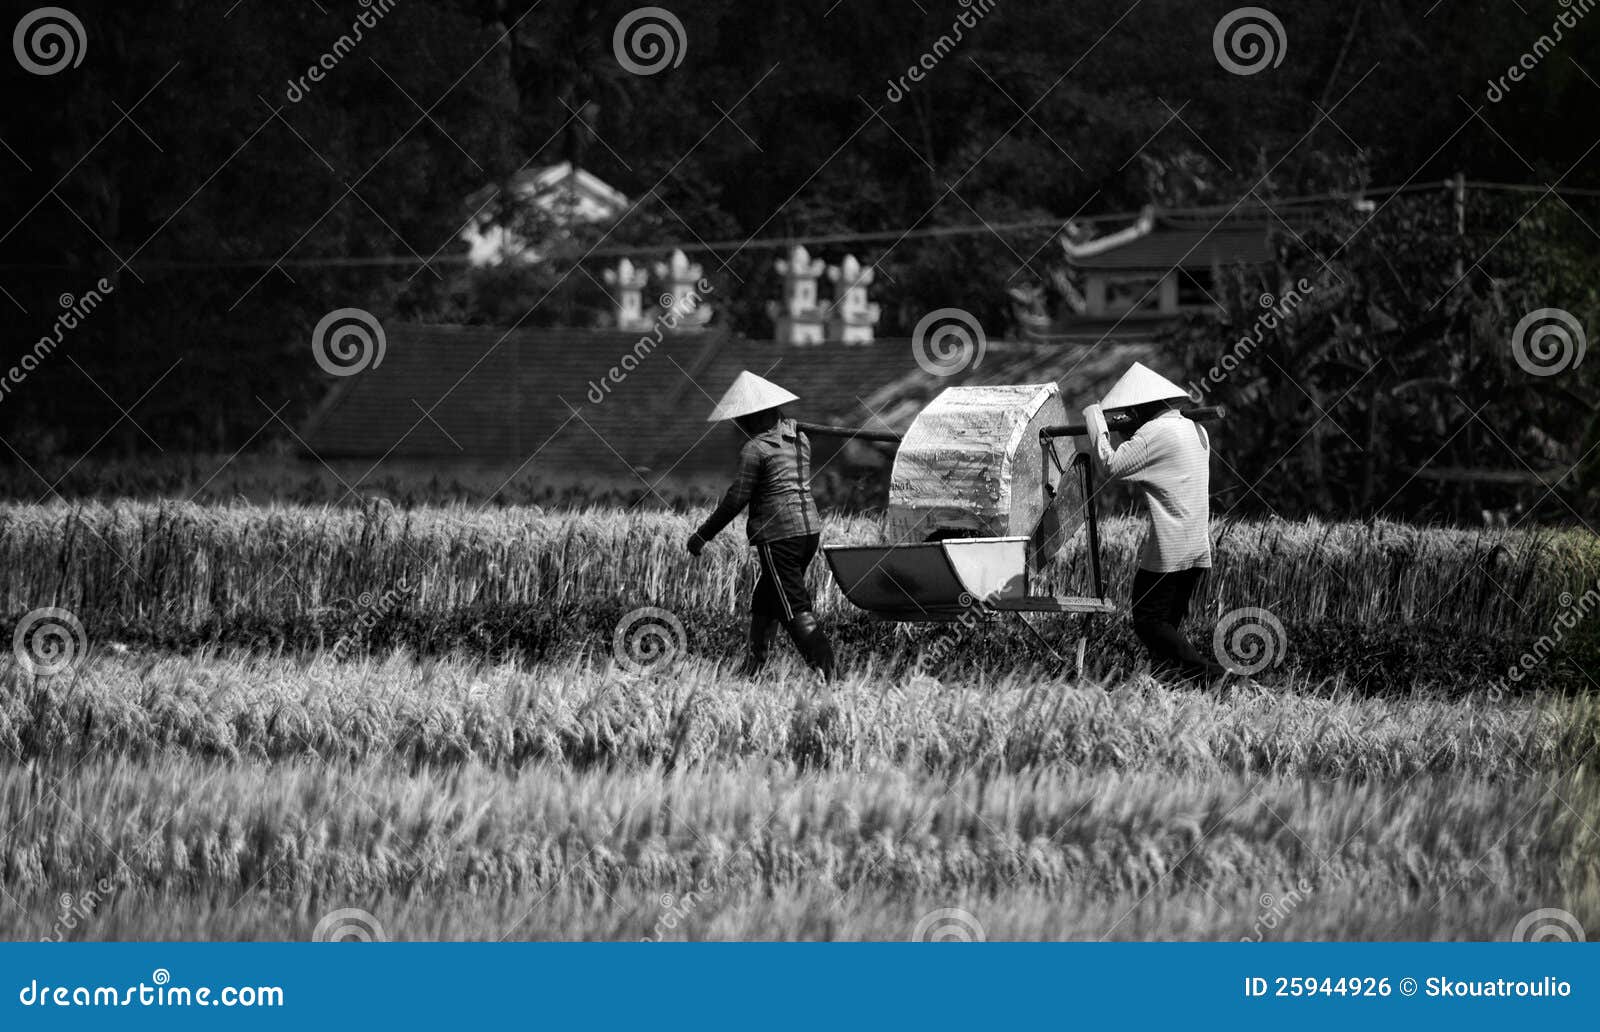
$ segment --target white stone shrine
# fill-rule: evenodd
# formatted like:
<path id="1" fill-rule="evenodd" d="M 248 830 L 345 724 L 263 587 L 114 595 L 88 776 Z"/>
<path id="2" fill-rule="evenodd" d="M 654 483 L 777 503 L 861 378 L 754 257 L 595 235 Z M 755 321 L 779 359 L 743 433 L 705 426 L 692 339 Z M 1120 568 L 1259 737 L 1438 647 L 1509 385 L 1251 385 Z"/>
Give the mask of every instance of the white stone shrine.
<path id="1" fill-rule="evenodd" d="M 768 309 L 776 324 L 776 341 L 780 344 L 808 345 L 821 343 L 826 337 L 827 312 L 819 301 L 817 284 L 824 272 L 824 261 L 814 260 L 803 245 L 795 245 L 787 259 L 779 258 L 774 263 L 774 268 L 784 280 L 782 301 L 769 304 Z"/>
<path id="2" fill-rule="evenodd" d="M 636 266 L 626 256 L 617 261 L 616 267 L 603 270 L 603 276 L 606 283 L 615 289 L 614 297 L 616 325 L 619 330 L 632 331 L 648 329 L 653 321 L 642 313 L 642 292 L 648 281 L 648 272 L 645 268 Z"/>
<path id="3" fill-rule="evenodd" d="M 657 277 L 666 281 L 666 288 L 663 292 L 663 302 L 677 322 L 673 328 L 680 332 L 701 330 L 709 322 L 712 313 L 701 286 L 703 282 L 703 265 L 689 261 L 682 250 L 674 250 L 667 261 L 656 263 L 654 270 Z"/>
<path id="4" fill-rule="evenodd" d="M 834 300 L 828 312 L 828 337 L 849 344 L 868 344 L 874 341 L 874 328 L 880 317 L 880 306 L 869 301 L 867 289 L 875 280 L 875 266 L 862 266 L 854 255 L 846 255 L 840 265 L 829 267 L 827 274 L 834 287 Z"/>

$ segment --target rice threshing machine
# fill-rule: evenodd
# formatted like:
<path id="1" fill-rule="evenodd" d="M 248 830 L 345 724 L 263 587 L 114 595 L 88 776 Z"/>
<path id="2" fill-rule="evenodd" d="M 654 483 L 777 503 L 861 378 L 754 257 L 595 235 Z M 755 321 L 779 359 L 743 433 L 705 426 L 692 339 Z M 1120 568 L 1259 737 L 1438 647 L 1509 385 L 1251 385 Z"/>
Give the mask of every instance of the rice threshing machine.
<path id="1" fill-rule="evenodd" d="M 958 386 L 945 389 L 918 414 L 904 435 L 801 423 L 806 432 L 899 444 L 891 474 L 885 544 L 826 547 L 825 554 L 838 585 L 850 603 L 882 619 L 904 622 L 947 622 L 972 613 L 1112 613 L 1116 608 L 1107 596 L 1101 561 L 1095 478 L 1085 426 L 1071 423 L 1056 383 L 996 386 Z M 1046 566 L 1079 533 L 1087 534 L 1090 592 L 1064 595 L 1048 589 Z M 1220 408 L 1186 409 L 1190 419 L 1219 418 Z M 1114 431 L 1128 423 L 1128 416 L 1110 412 L 1107 425 Z"/>

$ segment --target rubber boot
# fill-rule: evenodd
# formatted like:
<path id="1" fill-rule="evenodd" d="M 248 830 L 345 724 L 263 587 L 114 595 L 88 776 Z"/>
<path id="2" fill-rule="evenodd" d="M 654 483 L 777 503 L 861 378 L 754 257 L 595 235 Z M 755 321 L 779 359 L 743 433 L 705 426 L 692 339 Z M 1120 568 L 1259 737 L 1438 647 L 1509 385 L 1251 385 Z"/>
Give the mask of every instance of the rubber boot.
<path id="1" fill-rule="evenodd" d="M 752 611 L 748 640 L 749 652 L 739 670 L 740 676 L 755 677 L 765 665 L 778 625 L 769 613 L 758 609 Z"/>
<path id="2" fill-rule="evenodd" d="M 809 665 L 822 673 L 825 679 L 830 681 L 835 677 L 836 661 L 831 642 L 813 612 L 807 611 L 795 615 L 788 625 L 789 632 L 801 654 Z"/>

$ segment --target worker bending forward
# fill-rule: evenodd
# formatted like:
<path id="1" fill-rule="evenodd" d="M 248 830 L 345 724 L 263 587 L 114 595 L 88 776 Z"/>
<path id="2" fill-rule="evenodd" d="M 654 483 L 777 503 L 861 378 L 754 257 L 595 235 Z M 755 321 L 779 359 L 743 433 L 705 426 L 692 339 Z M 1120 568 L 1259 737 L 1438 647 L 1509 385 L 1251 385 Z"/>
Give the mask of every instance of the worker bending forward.
<path id="1" fill-rule="evenodd" d="M 737 476 L 716 509 L 688 541 L 688 551 L 699 557 L 704 545 L 748 506 L 747 538 L 756 550 L 760 570 L 752 601 L 748 656 L 742 672 L 752 675 L 763 667 L 778 625 L 783 624 L 807 663 L 831 680 L 836 662 L 830 641 L 817 620 L 804 577 L 819 547 L 821 523 L 810 482 L 810 444 L 793 419 L 785 418 L 779 406 L 798 399 L 793 393 L 747 371 L 741 373 L 714 409 L 708 421 L 732 419 L 747 439 L 741 447 Z"/>
<path id="2" fill-rule="evenodd" d="M 1148 652 L 1155 675 L 1209 682 L 1225 673 L 1225 668 L 1197 651 L 1179 630 L 1199 581 L 1212 564 L 1209 531 L 1209 439 L 1204 429 L 1181 414 L 1176 407 L 1188 398 L 1183 389 L 1136 361 L 1100 403 L 1084 409 L 1085 424 L 1096 460 L 1109 479 L 1120 479 L 1136 485 L 1146 503 L 1149 525 L 1132 591 L 1134 631 Z M 1113 448 L 1103 412 L 1120 410 L 1131 413 L 1130 438 Z"/>

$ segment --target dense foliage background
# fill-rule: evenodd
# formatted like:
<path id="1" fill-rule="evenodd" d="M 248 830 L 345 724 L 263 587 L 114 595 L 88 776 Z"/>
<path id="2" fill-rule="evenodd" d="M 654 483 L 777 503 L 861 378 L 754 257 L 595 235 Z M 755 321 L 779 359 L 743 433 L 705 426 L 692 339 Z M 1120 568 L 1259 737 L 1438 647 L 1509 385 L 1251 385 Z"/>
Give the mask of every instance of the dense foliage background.
<path id="1" fill-rule="evenodd" d="M 600 239 L 580 234 L 546 265 L 513 275 L 467 276 L 453 258 L 469 194 L 522 168 L 571 158 L 640 202 L 603 240 L 608 247 L 709 242 L 697 255 L 719 287 L 719 320 L 752 336 L 771 332 L 764 305 L 778 293 L 770 246 L 720 242 L 842 232 L 887 234 L 880 240 L 818 250 L 879 261 L 883 335 L 905 334 L 928 309 L 960 305 L 999 335 L 1009 327 L 1008 287 L 1053 281 L 1053 228 L 1006 230 L 1007 223 L 1162 206 L 1266 202 L 1369 184 L 1440 185 L 1282 242 L 1282 277 L 1339 274 L 1220 394 L 1240 404 L 1237 496 L 1247 508 L 1328 512 L 1394 510 L 1454 517 L 1531 505 L 1555 519 L 1595 508 L 1584 464 L 1553 489 L 1412 477 L 1422 465 L 1564 471 L 1596 443 L 1594 362 L 1535 383 L 1510 363 L 1504 340 L 1528 307 L 1561 306 L 1596 328 L 1596 202 L 1571 191 L 1600 187 L 1592 128 L 1600 71 L 1586 66 L 1600 19 L 1586 20 L 1495 104 L 1484 93 L 1566 8 L 1472 0 L 1431 7 L 1390 0 L 1305 0 L 1278 8 L 1288 43 L 1281 65 L 1251 77 L 1229 74 L 1212 54 L 1212 29 L 1233 4 L 1172 0 L 1000 3 L 896 103 L 889 89 L 968 8 L 956 4 L 703 1 L 674 7 L 688 40 L 681 65 L 647 77 L 626 72 L 613 55 L 612 30 L 635 4 L 565 0 L 400 0 L 320 84 L 292 103 L 290 85 L 349 29 L 360 5 L 154 0 L 140 4 L 75 3 L 89 43 L 79 68 L 42 78 L 0 61 L 7 98 L 0 120 L 0 284 L 9 295 L 6 352 L 25 350 L 51 328 L 61 294 L 80 296 L 104 275 L 116 300 L 73 333 L 70 346 L 0 403 L 0 429 L 14 463 L 93 447 L 104 456 L 262 446 L 293 426 L 325 387 L 302 342 L 324 312 L 348 305 L 406 318 L 532 324 L 583 322 L 600 295 L 601 252 L 573 267 Z M 1553 185 L 1545 194 L 1472 193 L 1461 225 L 1443 180 L 1459 171 L 1477 180 Z M 1174 342 L 1197 375 L 1236 334 L 1212 320 Z M 996 233 L 895 239 L 902 231 L 985 223 Z M 1261 283 L 1240 281 L 1233 323 L 1248 324 Z M 7 5 L 7 27 L 32 6 Z M 1249 468 L 1280 471 L 1255 486 Z"/>

